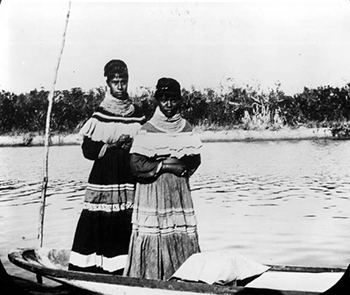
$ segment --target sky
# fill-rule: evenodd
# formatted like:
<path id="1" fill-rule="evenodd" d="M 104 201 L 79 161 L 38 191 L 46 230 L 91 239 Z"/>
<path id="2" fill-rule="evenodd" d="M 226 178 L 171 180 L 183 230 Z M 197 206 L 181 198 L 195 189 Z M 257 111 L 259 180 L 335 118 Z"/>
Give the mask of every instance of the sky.
<path id="1" fill-rule="evenodd" d="M 153 88 L 160 77 L 171 77 L 177 79 L 182 87 L 199 89 L 210 88 L 218 89 L 233 85 L 240 87 L 248 85 L 267 91 L 279 84 L 281 90 L 290 95 L 303 91 L 304 87 L 314 88 L 327 85 L 340 87 L 350 82 L 350 0 L 316 0 L 196 1 L 124 1 L 72 0 L 65 43 L 57 78 L 56 89 L 61 90 L 79 87 L 86 90 L 105 85 L 102 68 L 111 59 L 122 59 L 127 63 L 129 70 L 129 93 L 136 93 L 143 87 Z M 61 47 L 69 4 L 69 0 L 2 0 L 0 6 L 0 90 L 22 93 L 35 89 L 51 89 Z"/>

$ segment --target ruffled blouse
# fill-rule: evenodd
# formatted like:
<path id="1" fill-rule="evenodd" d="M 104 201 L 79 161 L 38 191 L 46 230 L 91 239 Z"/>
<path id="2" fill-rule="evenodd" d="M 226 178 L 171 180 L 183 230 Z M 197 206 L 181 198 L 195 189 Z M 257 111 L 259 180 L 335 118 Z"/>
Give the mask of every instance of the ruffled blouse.
<path id="1" fill-rule="evenodd" d="M 135 138 L 130 152 L 131 156 L 131 170 L 141 183 L 152 181 L 156 179 L 161 168 L 162 162 L 165 158 L 174 157 L 182 160 L 186 167 L 187 171 L 187 176 L 191 176 L 193 174 L 200 164 L 200 150 L 202 146 L 202 143 L 198 137 L 193 133 L 191 125 L 185 120 L 184 121 L 183 128 L 177 132 L 163 132 L 153 125 L 152 120 L 143 125 L 138 134 Z"/>
<path id="2" fill-rule="evenodd" d="M 202 143 L 196 134 L 194 134 L 190 125 L 186 122 L 183 129 L 179 132 L 169 133 L 160 131 L 148 121 L 141 129 L 135 138 L 130 153 L 134 153 L 146 156 L 150 158 L 153 157 L 172 157 L 181 158 L 185 156 L 196 155 L 200 154 L 200 150 L 202 146 Z"/>
<path id="3" fill-rule="evenodd" d="M 80 135 L 88 137 L 94 141 L 101 141 L 105 143 L 111 143 L 117 141 L 122 134 L 127 134 L 134 138 L 140 128 L 140 124 L 142 124 L 145 120 L 145 116 L 138 116 L 137 112 L 129 117 L 118 116 L 109 113 L 102 108 L 98 108 L 96 112 L 92 116 L 84 125 L 80 131 Z"/>

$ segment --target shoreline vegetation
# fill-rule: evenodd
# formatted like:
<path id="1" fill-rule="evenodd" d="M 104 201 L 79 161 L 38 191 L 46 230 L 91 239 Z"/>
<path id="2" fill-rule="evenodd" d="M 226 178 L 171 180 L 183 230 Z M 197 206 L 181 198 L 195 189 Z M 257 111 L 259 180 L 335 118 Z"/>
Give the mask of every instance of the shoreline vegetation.
<path id="1" fill-rule="evenodd" d="M 350 139 L 350 82 L 341 87 L 321 86 L 314 89 L 304 88 L 303 92 L 290 96 L 281 91 L 279 83 L 267 91 L 263 91 L 258 87 L 247 85 L 243 87 L 238 87 L 232 83 L 227 89 L 222 87 L 218 90 L 207 88 L 203 90 L 198 90 L 193 87 L 189 90 L 182 89 L 183 102 L 181 112 L 182 116 L 190 122 L 203 142 L 269 140 L 327 139 Z M 35 89 L 27 93 L 17 94 L 0 90 L 0 146 L 37 146 L 44 145 L 44 135 L 49 92 L 44 89 L 39 90 Z M 84 123 L 88 120 L 104 98 L 106 89 L 100 86 L 87 91 L 77 88 L 66 90 L 55 91 L 54 100 L 50 122 L 50 145 L 67 145 L 80 144 L 82 140 L 78 133 Z M 143 109 L 147 120 L 151 117 L 156 107 L 153 90 L 146 87 L 142 87 L 130 96 L 136 105 Z"/>
<path id="2" fill-rule="evenodd" d="M 202 142 L 224 142 L 247 141 L 264 141 L 287 140 L 304 140 L 327 139 L 333 139 L 334 137 L 330 129 L 328 128 L 314 128 L 301 127 L 297 128 L 284 128 L 277 130 L 219 130 L 215 131 L 211 130 L 200 130 L 194 127 L 194 132 L 199 135 Z M 0 147 L 33 146 L 44 146 L 45 135 L 19 134 L 11 136 L 13 135 L 0 136 Z M 72 134 L 54 134 L 50 136 L 50 146 L 76 145 L 80 145 L 82 141 L 82 137 L 77 133 Z"/>

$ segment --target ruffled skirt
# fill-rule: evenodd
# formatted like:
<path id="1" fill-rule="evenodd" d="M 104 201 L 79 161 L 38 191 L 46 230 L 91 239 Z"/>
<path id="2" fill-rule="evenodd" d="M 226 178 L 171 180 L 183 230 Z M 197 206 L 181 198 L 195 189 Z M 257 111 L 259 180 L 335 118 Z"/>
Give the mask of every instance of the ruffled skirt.
<path id="1" fill-rule="evenodd" d="M 84 206 L 77 225 L 69 263 L 69 269 L 77 271 L 116 274 L 122 274 L 125 263 L 121 255 L 127 255 L 132 228 L 131 221 L 134 191 L 131 184 L 129 189 L 120 190 L 120 185 L 90 185 L 86 190 Z"/>
<path id="2" fill-rule="evenodd" d="M 191 196 L 188 178 L 178 177 L 172 174 L 167 173 L 160 175 L 155 182 L 148 184 L 137 184 L 135 195 L 134 210 L 132 218 L 133 227 L 132 232 L 127 263 L 123 275 L 149 279 L 159 279 L 166 280 L 176 271 L 189 256 L 200 251 L 197 230 L 197 224 Z"/>

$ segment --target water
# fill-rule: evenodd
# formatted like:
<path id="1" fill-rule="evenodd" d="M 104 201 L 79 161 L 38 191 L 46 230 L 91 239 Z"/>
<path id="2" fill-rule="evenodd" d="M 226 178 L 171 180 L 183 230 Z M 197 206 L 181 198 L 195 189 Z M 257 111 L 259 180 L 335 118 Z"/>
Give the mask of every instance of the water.
<path id="1" fill-rule="evenodd" d="M 191 180 L 192 194 L 195 204 L 200 242 L 202 251 L 222 249 L 232 249 L 251 259 L 261 263 L 315 266 L 346 267 L 350 262 L 350 204 L 349 200 L 350 192 L 350 141 L 339 141 L 325 140 L 309 141 L 294 141 L 237 142 L 227 143 L 204 143 L 202 154 L 202 164 Z M 9 273 L 25 277 L 29 276 L 27 272 L 11 264 L 7 259 L 8 250 L 18 247 L 29 247 L 37 245 L 38 217 L 44 155 L 44 147 L 21 147 L 19 148 L 0 148 L 0 258 Z M 93 162 L 84 159 L 79 146 L 62 146 L 50 147 L 49 168 L 49 182 L 44 233 L 44 246 L 62 248 L 71 246 L 76 225 L 82 206 L 85 185 Z"/>

